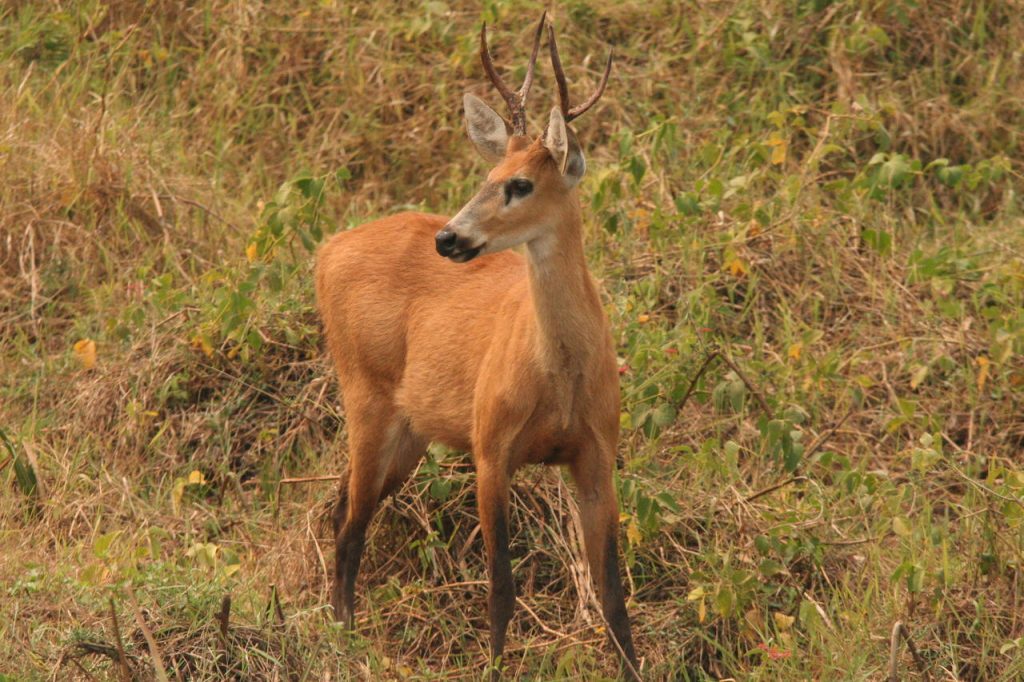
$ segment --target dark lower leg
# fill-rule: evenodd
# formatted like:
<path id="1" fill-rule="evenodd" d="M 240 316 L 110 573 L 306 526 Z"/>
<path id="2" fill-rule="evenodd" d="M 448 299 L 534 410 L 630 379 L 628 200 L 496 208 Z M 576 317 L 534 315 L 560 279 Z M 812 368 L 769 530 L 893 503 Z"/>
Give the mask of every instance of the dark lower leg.
<path id="1" fill-rule="evenodd" d="M 366 453 L 362 456 L 355 454 L 342 476 L 341 490 L 333 517 L 336 547 L 335 568 L 335 584 L 331 597 L 336 619 L 351 629 L 354 625 L 354 592 L 364 547 L 367 528 L 381 499 L 399 489 L 422 456 L 425 445 L 421 439 L 413 435 L 404 421 L 393 421 L 383 441 L 374 448 L 375 442 L 368 442 L 357 432 L 358 438 L 351 440 L 352 453 Z"/>
<path id="2" fill-rule="evenodd" d="M 636 680 L 638 667 L 618 564 L 617 536 L 618 528 L 618 512 L 610 469 L 597 470 L 576 463 L 571 469 L 577 483 L 586 554 L 601 605 L 602 614 L 608 625 L 608 633 L 614 647 L 626 663 L 625 667 L 628 676 Z"/>
<path id="3" fill-rule="evenodd" d="M 488 610 L 491 642 L 491 665 L 496 665 L 504 650 L 507 628 L 513 612 L 515 600 L 515 590 L 512 576 L 508 526 L 508 480 L 504 477 L 485 475 L 480 478 L 478 492 L 480 509 L 481 527 L 487 549 L 489 578 Z M 492 671 L 492 679 L 497 679 L 497 669 Z"/>
<path id="4" fill-rule="evenodd" d="M 346 560 L 346 552 L 343 534 L 348 515 L 348 469 L 342 471 L 338 497 L 332 515 L 332 524 L 335 547 L 334 583 L 332 587 L 331 600 L 335 618 L 339 622 L 345 620 L 341 586 L 344 582 L 343 576 L 345 572 Z"/>
<path id="5" fill-rule="evenodd" d="M 343 482 L 347 484 L 344 492 L 340 495 L 333 519 L 336 531 L 335 544 L 335 582 L 332 598 L 336 620 L 350 629 L 354 627 L 354 595 L 356 580 L 365 542 L 365 534 L 379 500 L 381 487 L 379 470 L 381 462 L 377 451 L 369 451 L 369 457 L 352 456 Z"/>
<path id="6" fill-rule="evenodd" d="M 494 555 L 489 561 L 490 587 L 488 601 L 492 654 L 492 661 L 503 655 L 507 629 L 514 607 L 515 593 L 508 542 L 507 521 L 503 518 L 498 521 L 495 533 L 496 537 L 496 549 Z"/>
<path id="7" fill-rule="evenodd" d="M 372 506 L 369 510 L 358 510 L 356 514 L 350 505 L 345 523 L 336 539 L 336 579 L 332 600 L 335 611 L 335 619 L 351 630 L 354 626 L 354 596 L 355 586 L 365 542 L 365 533 L 373 512 Z"/>
<path id="8" fill-rule="evenodd" d="M 638 665 L 631 633 L 631 627 L 625 604 L 625 596 L 618 567 L 616 529 L 614 526 L 609 530 L 599 570 L 603 575 L 598 576 L 591 561 L 592 570 L 598 583 L 598 589 L 603 615 L 609 626 L 609 633 L 613 646 L 617 645 L 619 652 L 632 666 L 631 675 L 638 669 Z"/>

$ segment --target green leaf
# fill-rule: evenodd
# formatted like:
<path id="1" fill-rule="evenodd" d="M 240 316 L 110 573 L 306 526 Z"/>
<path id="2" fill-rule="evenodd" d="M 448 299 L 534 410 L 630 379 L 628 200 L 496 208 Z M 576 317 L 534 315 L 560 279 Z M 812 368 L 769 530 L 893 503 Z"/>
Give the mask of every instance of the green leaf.
<path id="1" fill-rule="evenodd" d="M 730 404 L 734 413 L 739 413 L 743 411 L 746 394 L 746 386 L 742 381 L 734 380 L 729 385 L 728 391 Z"/>
<path id="2" fill-rule="evenodd" d="M 804 452 L 804 445 L 797 443 L 792 443 L 784 448 L 784 467 L 788 473 L 794 473 L 799 466 Z"/>
<path id="3" fill-rule="evenodd" d="M 1004 655 L 1011 651 L 1015 649 L 1019 649 L 1024 647 L 1024 638 L 1020 638 L 1012 640 L 1005 643 L 1000 647 L 999 652 L 1002 655 Z"/>
<path id="4" fill-rule="evenodd" d="M 3 429 L 0 429 L 0 440 L 12 461 L 14 466 L 16 486 L 23 494 L 37 502 L 39 489 L 37 476 L 31 461 L 25 456 L 19 454 L 14 444 Z"/>
<path id="5" fill-rule="evenodd" d="M 812 634 L 817 630 L 822 619 L 817 607 L 810 601 L 802 599 L 799 608 L 799 621 L 804 630 Z"/>
<path id="6" fill-rule="evenodd" d="M 653 500 L 646 495 L 640 494 L 637 498 L 636 504 L 637 516 L 642 526 L 648 527 L 652 522 L 652 517 L 655 512 L 655 506 Z"/>
<path id="7" fill-rule="evenodd" d="M 34 469 L 31 464 L 26 458 L 19 455 L 14 458 L 14 467 L 16 483 L 19 490 L 28 497 L 36 497 L 38 489 L 38 481 Z"/>
<path id="8" fill-rule="evenodd" d="M 297 179 L 295 182 L 301 193 L 308 199 L 319 199 L 323 192 L 324 183 L 322 179 L 317 179 L 309 177 Z"/>
<path id="9" fill-rule="evenodd" d="M 881 165 L 879 172 L 879 176 L 882 181 L 890 187 L 896 188 L 902 185 L 907 179 L 912 171 L 912 166 L 907 157 L 902 154 L 893 154 L 888 160 Z"/>
<path id="10" fill-rule="evenodd" d="M 754 544 L 757 551 L 763 555 L 768 554 L 771 550 L 771 541 L 769 537 L 765 535 L 759 535 L 754 539 Z"/>
<path id="11" fill-rule="evenodd" d="M 628 165 L 628 169 L 634 181 L 634 183 L 639 184 L 646 172 L 646 164 L 640 157 L 634 156 L 629 159 Z"/>
<path id="12" fill-rule="evenodd" d="M 955 166 L 941 167 L 936 170 L 936 175 L 942 183 L 950 187 L 956 187 L 964 178 L 965 174 L 970 168 L 970 166 L 960 165 Z"/>
<path id="13" fill-rule="evenodd" d="M 901 537 L 906 538 L 912 536 L 912 528 L 908 518 L 901 516 L 895 516 L 892 520 L 892 526 L 894 533 Z"/>
<path id="14" fill-rule="evenodd" d="M 677 513 L 682 510 L 671 493 L 665 492 L 656 494 L 655 498 L 660 505 L 673 512 Z"/>
<path id="15" fill-rule="evenodd" d="M 728 440 L 723 446 L 723 450 L 725 455 L 725 462 L 731 467 L 735 468 L 738 464 L 738 459 L 741 448 L 739 444 L 732 440 Z"/>
<path id="16" fill-rule="evenodd" d="M 692 193 L 686 193 L 676 197 L 674 201 L 676 207 L 679 213 L 688 216 L 696 215 L 700 213 L 700 205 L 698 197 Z"/>
<path id="17" fill-rule="evenodd" d="M 797 425 L 803 424 L 809 417 L 808 412 L 803 408 L 797 405 L 790 405 L 785 409 L 783 414 L 784 418 Z"/>
<path id="18" fill-rule="evenodd" d="M 929 372 L 929 365 L 922 365 L 915 370 L 911 375 L 910 384 L 911 389 L 915 389 L 922 384 Z"/>
<path id="19" fill-rule="evenodd" d="M 663 429 L 669 426 L 675 421 L 676 413 L 676 408 L 672 405 L 668 403 L 663 403 L 655 409 L 652 415 L 652 419 L 654 423 L 659 429 Z"/>
<path id="20" fill-rule="evenodd" d="M 863 242 L 882 256 L 887 256 L 892 254 L 892 235 L 885 231 L 866 228 L 861 231 L 861 237 Z"/>
<path id="21" fill-rule="evenodd" d="M 113 543 L 122 531 L 117 530 L 98 536 L 93 544 L 93 553 L 96 557 L 101 559 L 106 558 Z"/>
<path id="22" fill-rule="evenodd" d="M 429 494 L 434 499 L 442 502 L 448 499 L 452 486 L 451 480 L 438 478 L 431 481 L 429 488 Z"/>
<path id="23" fill-rule="evenodd" d="M 736 600 L 735 595 L 731 589 L 727 587 L 721 587 L 715 595 L 713 602 L 714 607 L 717 613 L 721 616 L 725 617 L 730 616 L 735 606 Z"/>

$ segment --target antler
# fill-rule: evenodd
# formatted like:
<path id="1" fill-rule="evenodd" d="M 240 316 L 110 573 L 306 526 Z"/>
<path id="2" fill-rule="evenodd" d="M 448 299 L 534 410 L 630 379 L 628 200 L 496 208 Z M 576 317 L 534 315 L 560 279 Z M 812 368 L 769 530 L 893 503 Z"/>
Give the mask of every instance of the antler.
<path id="1" fill-rule="evenodd" d="M 487 45 L 486 28 L 486 21 L 482 27 L 480 37 L 480 57 L 485 71 L 495 87 L 507 103 L 514 135 L 526 135 L 526 124 L 525 101 L 532 84 L 536 60 L 538 55 L 540 40 L 546 20 L 546 12 L 544 12 L 537 28 L 531 56 L 525 78 L 522 86 L 518 92 L 513 92 L 503 81 L 496 71 Z"/>
<path id="2" fill-rule="evenodd" d="M 570 109 L 570 100 L 565 75 L 559 57 L 553 28 L 549 25 L 549 46 L 552 65 L 558 88 L 561 110 L 566 123 L 576 119 L 592 107 L 601 97 L 606 87 L 613 62 L 613 54 L 609 53 L 607 64 L 601 81 L 597 89 L 587 101 Z"/>

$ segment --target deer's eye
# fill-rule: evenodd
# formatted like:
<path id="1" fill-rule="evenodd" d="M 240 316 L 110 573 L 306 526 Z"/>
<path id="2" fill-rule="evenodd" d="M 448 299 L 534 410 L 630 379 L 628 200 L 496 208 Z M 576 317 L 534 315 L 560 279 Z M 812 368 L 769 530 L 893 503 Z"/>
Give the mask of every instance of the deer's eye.
<path id="1" fill-rule="evenodd" d="M 512 178 L 505 183 L 504 188 L 505 200 L 506 206 L 514 198 L 521 198 L 530 194 L 533 189 L 533 183 L 529 180 L 522 178 Z"/>

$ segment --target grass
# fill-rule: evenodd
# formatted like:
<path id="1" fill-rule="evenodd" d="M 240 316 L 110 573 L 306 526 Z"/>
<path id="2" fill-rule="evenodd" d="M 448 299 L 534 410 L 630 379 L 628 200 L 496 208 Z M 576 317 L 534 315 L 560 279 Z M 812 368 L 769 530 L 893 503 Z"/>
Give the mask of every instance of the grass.
<path id="1" fill-rule="evenodd" d="M 584 181 L 590 267 L 603 282 L 621 356 L 623 413 L 618 477 L 630 608 L 646 679 L 885 679 L 1013 680 L 1024 676 L 1024 463 L 1024 219 L 1021 208 L 1024 108 L 1021 57 L 1024 23 L 1008 4 L 978 1 L 625 3 L 564 2 L 551 9 L 574 93 L 593 87 L 608 48 L 617 56 L 607 95 L 577 126 L 591 169 Z M 280 484 L 285 478 L 335 475 L 344 460 L 344 418 L 320 341 L 311 288 L 311 251 L 327 233 L 409 207 L 451 214 L 471 196 L 484 171 L 461 131 L 460 95 L 470 90 L 494 102 L 476 58 L 479 21 L 488 20 L 499 65 L 520 77 L 537 3 L 429 3 L 413 14 L 398 3 L 295 2 L 285 6 L 200 0 L 194 3 L 17 3 L 0 10 L 0 505 L 0 679 L 480 679 L 486 662 L 485 575 L 468 457 L 437 448 L 374 522 L 358 596 L 357 633 L 339 632 L 326 611 L 332 543 L 324 521 L 334 493 L 331 481 Z M 617 672 L 586 589 L 569 488 L 558 470 L 523 471 L 513 490 L 513 554 L 519 601 L 505 663 L 508 679 L 601 679 Z M 541 121 L 555 91 L 546 65 L 535 84 L 530 120 Z M 902 621 L 919 657 L 901 643 L 890 661 L 890 636 Z"/>

